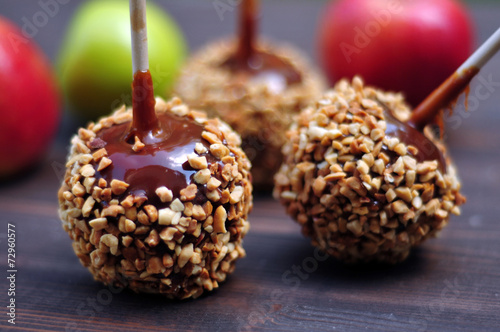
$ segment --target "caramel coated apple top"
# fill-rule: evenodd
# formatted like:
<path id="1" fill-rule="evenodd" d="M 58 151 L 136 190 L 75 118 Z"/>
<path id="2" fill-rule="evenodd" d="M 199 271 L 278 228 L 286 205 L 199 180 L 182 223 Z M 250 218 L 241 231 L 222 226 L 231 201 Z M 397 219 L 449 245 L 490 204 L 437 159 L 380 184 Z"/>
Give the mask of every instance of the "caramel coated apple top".
<path id="1" fill-rule="evenodd" d="M 302 75 L 296 67 L 287 59 L 276 54 L 256 48 L 258 19 L 258 0 L 243 0 L 240 8 L 239 29 L 239 33 L 237 46 L 229 56 L 218 65 L 222 68 L 228 69 L 231 73 L 251 82 L 267 83 L 269 86 L 273 86 L 277 93 L 281 92 L 291 85 L 302 83 Z"/>
<path id="2" fill-rule="evenodd" d="M 335 89 L 328 92 L 323 100 L 318 102 L 317 106 L 326 114 L 330 112 L 340 112 L 334 118 L 333 124 L 336 128 L 334 132 L 341 136 L 345 130 L 348 135 L 356 137 L 353 144 L 358 147 L 355 151 L 359 150 L 360 154 L 371 147 L 377 147 L 377 154 L 381 152 L 388 157 L 389 164 L 396 163 L 400 156 L 409 156 L 419 163 L 428 162 L 436 162 L 442 173 L 446 173 L 446 162 L 443 154 L 444 146 L 438 142 L 430 132 L 425 133 L 414 128 L 407 122 L 410 117 L 411 113 L 402 96 L 398 94 L 387 93 L 368 87 L 364 87 L 362 81 L 359 77 L 355 77 L 350 85 L 345 80 L 338 83 Z M 309 118 L 310 113 L 306 110 L 299 119 L 299 124 L 306 125 L 303 121 Z M 317 123 L 306 124 L 316 129 Z M 337 92 L 342 90 L 342 94 Z"/>
<path id="3" fill-rule="evenodd" d="M 205 113 L 192 111 L 177 98 L 167 103 L 157 98 L 155 109 L 161 135 L 150 137 L 147 145 L 135 135 L 133 142 L 128 138 L 133 127 L 132 110 L 123 107 L 108 118 L 101 119 L 98 123 L 90 125 L 88 129 L 80 129 L 78 137 L 74 137 L 73 148 L 91 157 L 91 163 L 87 166 L 88 170 L 96 180 L 97 187 L 102 182 L 105 188 L 112 184 L 110 193 L 122 200 L 131 197 L 136 200 L 142 200 L 159 207 L 168 205 L 172 198 L 186 198 L 196 204 L 202 204 L 210 197 L 222 196 L 222 190 L 229 181 L 237 181 L 232 175 L 249 173 L 250 163 L 240 147 L 241 139 L 229 126 L 218 119 L 208 119 Z M 217 187 L 202 180 L 211 178 L 211 174 L 223 174 Z M 163 201 L 159 196 L 157 190 L 162 187 L 167 188 L 171 197 L 170 201 Z"/>

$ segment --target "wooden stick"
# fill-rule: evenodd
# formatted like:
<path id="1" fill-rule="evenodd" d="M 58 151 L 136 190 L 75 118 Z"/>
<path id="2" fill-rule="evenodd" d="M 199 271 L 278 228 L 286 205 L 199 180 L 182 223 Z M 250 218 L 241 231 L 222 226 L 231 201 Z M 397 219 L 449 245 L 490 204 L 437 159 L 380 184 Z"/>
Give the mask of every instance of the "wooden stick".
<path id="1" fill-rule="evenodd" d="M 133 75 L 132 92 L 133 119 L 129 137 L 129 141 L 138 137 L 144 144 L 148 144 L 151 137 L 160 132 L 159 122 L 155 112 L 155 102 L 152 78 L 149 70 L 146 13 L 146 0 L 130 0 L 130 14 L 131 30 Z"/>
<path id="2" fill-rule="evenodd" d="M 248 61 L 251 57 L 254 51 L 254 44 L 256 37 L 257 24 L 258 0 L 243 0 L 240 7 L 239 36 L 238 57 L 240 64 L 248 65 Z"/>
<path id="3" fill-rule="evenodd" d="M 459 73 L 473 67 L 480 69 L 499 51 L 500 47 L 500 28 L 491 36 L 479 47 L 477 51 L 468 58 L 457 71 Z"/>
<path id="4" fill-rule="evenodd" d="M 500 49 L 500 27 L 486 42 L 481 45 L 477 51 L 473 54 L 444 82 L 435 90 L 420 104 L 413 110 L 412 115 L 408 122 L 410 124 L 416 128 L 422 130 L 427 124 L 431 123 L 440 111 L 445 108 L 454 100 L 466 89 L 470 82 L 480 70 Z"/>
<path id="5" fill-rule="evenodd" d="M 139 71 L 145 72 L 149 69 L 148 52 L 147 24 L 146 21 L 146 0 L 130 0 L 130 12 L 131 30 L 132 52 L 132 60 L 133 74 Z"/>

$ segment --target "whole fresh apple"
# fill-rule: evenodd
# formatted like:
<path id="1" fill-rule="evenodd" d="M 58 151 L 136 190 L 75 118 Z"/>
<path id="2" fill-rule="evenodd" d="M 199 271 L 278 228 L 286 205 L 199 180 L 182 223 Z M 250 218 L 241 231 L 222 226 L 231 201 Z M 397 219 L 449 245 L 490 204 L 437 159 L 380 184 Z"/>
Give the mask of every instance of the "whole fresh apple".
<path id="1" fill-rule="evenodd" d="M 84 119 L 91 120 L 109 113 L 124 103 L 131 104 L 132 62 L 131 51 L 130 18 L 128 1 L 116 0 L 94 0 L 85 2 L 77 11 L 68 30 L 58 61 L 58 69 L 61 81 L 69 107 Z M 185 40 L 178 26 L 162 9 L 148 2 L 147 17 L 150 65 L 155 93 L 165 97 L 173 84 L 177 73 L 187 53 Z"/>
<path id="2" fill-rule="evenodd" d="M 384 89 L 403 92 L 409 102 L 415 106 L 419 103 L 460 66 L 473 51 L 473 27 L 467 10 L 459 1 L 453 0 L 341 0 L 331 2 L 327 6 L 319 26 L 319 53 L 323 67 L 332 83 L 344 77 L 351 78 L 355 75 L 361 75 L 368 84 L 375 85 Z"/>
<path id="3" fill-rule="evenodd" d="M 28 168 L 41 159 L 51 142 L 56 132 L 60 119 L 60 100 L 55 78 L 48 60 L 35 43 L 30 39 L 24 36 L 19 28 L 4 18 L 0 17 L 0 180 Z"/>

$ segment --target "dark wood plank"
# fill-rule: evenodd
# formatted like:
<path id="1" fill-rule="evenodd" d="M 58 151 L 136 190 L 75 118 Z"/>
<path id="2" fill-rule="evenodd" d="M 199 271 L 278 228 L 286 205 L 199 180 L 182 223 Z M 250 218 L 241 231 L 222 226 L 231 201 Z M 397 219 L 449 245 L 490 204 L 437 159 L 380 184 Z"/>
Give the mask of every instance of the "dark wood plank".
<path id="1" fill-rule="evenodd" d="M 59 166 L 63 165 L 68 141 L 77 124 L 68 116 L 53 150 L 39 168 L 12 182 L 0 184 L 0 270 L 7 270 L 5 257 L 7 223 L 15 223 L 17 232 L 17 325 L 7 324 L 5 314 L 0 320 L 0 329 L 28 331 L 160 331 L 179 330 L 244 331 L 263 330 L 276 331 L 331 330 L 354 331 L 494 331 L 500 328 L 500 293 L 500 171 L 500 113 L 497 109 L 500 102 L 500 90 L 464 116 L 459 126 L 448 130 L 449 148 L 462 176 L 464 192 L 468 199 L 461 216 L 453 218 L 439 239 L 430 240 L 415 251 L 406 262 L 396 266 L 348 267 L 330 258 L 325 259 L 315 251 L 301 234 L 298 226 L 286 216 L 280 205 L 269 196 L 256 196 L 254 210 L 251 215 L 251 230 L 244 243 L 249 257 L 238 262 L 236 271 L 218 290 L 197 300 L 174 302 L 153 296 L 140 296 L 128 291 L 113 291 L 94 281 L 88 272 L 80 265 L 71 248 L 71 243 L 58 218 L 56 194 L 60 179 Z M 263 28 L 270 36 L 292 42 L 313 56 L 316 19 L 323 1 L 264 1 Z M 161 2 L 180 22 L 192 49 L 215 37 L 229 34 L 234 26 L 233 17 L 229 15 L 221 21 L 214 10 L 211 1 L 184 0 Z M 52 59 L 56 55 L 64 29 L 79 2 L 75 0 L 61 7 L 59 13 L 35 37 Z M 473 14 L 478 24 L 478 38 L 483 41 L 490 32 L 497 28 L 500 5 L 474 5 Z M 24 16 L 28 17 L 39 10 L 39 5 L 34 2 L 12 2 L 0 8 L 0 13 L 21 24 Z M 483 72 L 500 82 L 500 58 L 496 57 Z M 0 286 L 2 306 L 6 303 L 7 280 L 2 276 Z"/>

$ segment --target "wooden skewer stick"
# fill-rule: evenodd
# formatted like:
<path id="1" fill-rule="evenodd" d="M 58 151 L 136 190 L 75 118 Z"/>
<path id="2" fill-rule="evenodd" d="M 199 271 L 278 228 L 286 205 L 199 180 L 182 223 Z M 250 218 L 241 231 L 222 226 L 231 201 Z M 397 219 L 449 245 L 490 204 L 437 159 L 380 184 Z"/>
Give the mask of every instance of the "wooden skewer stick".
<path id="1" fill-rule="evenodd" d="M 243 0 L 240 9 L 240 23 L 238 54 L 238 61 L 243 65 L 247 66 L 249 60 L 252 56 L 254 52 L 254 45 L 256 37 L 257 23 L 258 4 L 258 0 Z"/>
<path id="2" fill-rule="evenodd" d="M 480 46 L 478 50 L 471 55 L 452 75 L 435 90 L 419 105 L 413 111 L 408 123 L 416 128 L 422 130 L 428 124 L 432 122 L 440 110 L 444 109 L 464 91 L 474 77 L 480 70 L 500 49 L 500 27 L 487 41 Z"/>
<path id="3" fill-rule="evenodd" d="M 131 33 L 132 55 L 133 78 L 132 89 L 132 96 L 133 116 L 132 127 L 130 136 L 136 136 L 141 140 L 151 136 L 150 133 L 154 135 L 159 133 L 160 129 L 158 119 L 155 112 L 155 102 L 152 78 L 149 69 L 147 28 L 146 11 L 146 0 L 129 0 L 130 8 Z"/>
<path id="4" fill-rule="evenodd" d="M 132 53 L 132 60 L 133 74 L 139 71 L 145 71 L 149 70 L 148 49 L 147 29 L 146 12 L 146 0 L 130 0 L 130 9 L 131 31 Z"/>

